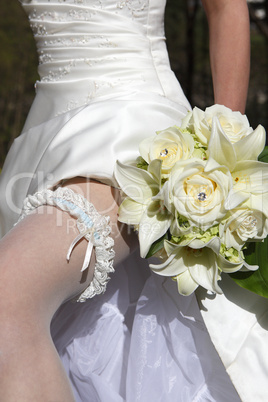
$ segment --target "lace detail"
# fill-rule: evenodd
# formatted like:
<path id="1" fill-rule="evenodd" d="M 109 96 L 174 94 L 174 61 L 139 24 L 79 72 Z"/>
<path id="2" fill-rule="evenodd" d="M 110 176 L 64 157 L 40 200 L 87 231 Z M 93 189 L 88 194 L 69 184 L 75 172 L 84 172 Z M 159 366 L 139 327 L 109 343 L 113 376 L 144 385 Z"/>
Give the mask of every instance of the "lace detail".
<path id="1" fill-rule="evenodd" d="M 35 9 L 29 14 L 30 19 L 36 19 L 40 20 L 47 19 L 51 21 L 58 21 L 81 20 L 87 21 L 90 20 L 97 10 L 104 10 L 109 7 L 114 13 L 118 13 L 134 19 L 140 17 L 149 7 L 149 0 L 124 0 L 114 1 L 114 3 L 100 0 L 69 0 L 41 1 L 35 0 L 34 2 L 30 0 L 31 1 L 20 1 L 24 4 L 42 5 L 47 3 L 51 5 L 59 3 L 65 5 L 72 5 L 78 9 L 72 9 L 67 12 L 56 13 L 55 11 L 51 12 L 49 11 L 39 12 Z"/>
<path id="2" fill-rule="evenodd" d="M 53 48 L 62 47 L 86 47 L 94 45 L 99 48 L 116 48 L 117 44 L 111 41 L 106 37 L 102 35 L 82 35 L 80 36 L 66 37 L 62 38 L 52 39 L 44 41 L 43 45 L 43 49 L 48 48 L 53 51 Z M 85 63 L 89 66 L 94 65 L 103 61 L 115 61 L 118 59 L 115 57 L 107 57 L 105 60 L 100 58 L 101 59 L 86 58 L 76 59 L 69 62 L 68 66 L 63 66 L 68 70 L 75 65 L 75 61 L 81 61 Z M 39 50 L 39 65 L 50 63 L 55 61 L 51 53 L 46 50 Z M 41 81 L 52 81 L 57 80 L 62 78 L 62 71 L 59 71 L 57 75 L 54 71 L 52 75 L 50 71 L 46 76 L 42 77 Z M 122 58 L 119 60 L 124 61 Z M 64 75 L 68 72 L 67 70 Z"/>
<path id="3" fill-rule="evenodd" d="M 98 41 L 97 47 L 117 47 L 117 44 L 115 42 L 111 42 L 108 37 L 106 37 L 103 35 L 96 35 L 90 34 L 92 35 L 82 35 L 72 36 L 58 37 L 54 39 L 47 40 L 43 42 L 43 46 L 52 48 L 54 47 L 58 47 L 59 45 L 64 47 L 77 46 L 81 47 L 91 45 L 92 42 L 95 43 Z"/>
<path id="4" fill-rule="evenodd" d="M 112 63 L 117 61 L 116 57 L 111 58 L 107 58 L 106 60 L 102 59 L 92 59 L 88 58 L 82 59 L 74 59 L 69 62 L 68 65 L 53 70 L 55 71 L 48 71 L 48 74 L 42 77 L 41 81 L 44 82 L 59 81 L 63 79 L 67 74 L 71 73 L 73 68 L 77 66 L 84 69 L 86 65 L 87 70 L 96 66 L 100 64 L 109 62 Z M 52 55 L 44 53 L 40 56 L 43 62 L 39 64 L 44 64 L 53 60 Z M 116 86 L 121 79 L 111 81 L 103 81 L 107 86 L 112 87 Z M 95 84 L 96 88 L 101 85 L 101 81 L 97 81 L 99 82 Z M 121 58 L 122 63 L 125 60 Z"/>
<path id="5" fill-rule="evenodd" d="M 48 100 L 54 108 L 54 117 L 73 109 L 87 105 L 93 100 L 111 96 L 111 94 L 128 94 L 132 91 L 144 90 L 144 83 L 150 92 L 156 92 L 163 96 L 163 90 L 153 57 L 158 43 L 164 40 L 162 29 L 156 27 L 162 25 L 161 13 L 164 8 L 164 0 L 160 0 L 159 13 L 159 23 L 155 21 L 156 28 L 151 26 L 149 17 L 149 0 L 25 0 L 21 0 L 22 4 L 29 17 L 31 27 L 35 37 L 39 59 L 39 66 L 38 70 L 40 78 L 36 83 L 37 98 L 44 91 Z M 50 114 L 50 107 L 46 110 Z"/>
<path id="6" fill-rule="evenodd" d="M 143 11 L 148 8 L 149 0 L 122 0 L 117 3 L 117 7 L 119 10 L 123 10 L 131 13 L 132 17 L 134 18 L 139 16 L 141 12 L 145 12 Z"/>
<path id="7" fill-rule="evenodd" d="M 72 69 L 72 68 L 76 66 L 76 60 L 71 60 L 66 66 L 57 68 L 53 71 L 50 70 L 47 75 L 42 78 L 41 81 L 42 82 L 46 82 L 59 81 L 63 79 L 66 75 L 71 73 Z M 43 55 L 43 58 L 46 59 L 50 57 L 52 58 L 52 56 L 46 55 L 47 54 Z"/>
<path id="8" fill-rule="evenodd" d="M 33 32 L 34 36 L 40 35 L 38 36 L 43 36 L 47 35 L 47 29 L 45 25 L 44 24 L 34 23 L 30 23 L 30 26 Z"/>
<path id="9" fill-rule="evenodd" d="M 67 254 L 67 260 L 69 261 L 72 251 L 75 246 L 83 237 L 89 242 L 86 253 L 82 269 L 83 272 L 88 267 L 91 257 L 93 246 L 95 249 L 95 254 L 96 260 L 94 274 L 93 278 L 89 286 L 79 297 L 77 301 L 82 302 L 98 294 L 104 293 L 109 279 L 109 273 L 114 272 L 113 263 L 113 259 L 115 254 L 113 249 L 114 241 L 110 236 L 111 230 L 109 223 L 109 217 L 100 215 L 92 204 L 87 201 L 83 196 L 74 192 L 68 188 L 63 188 L 59 187 L 56 191 L 47 190 L 43 190 L 27 197 L 24 202 L 22 213 L 18 222 L 28 215 L 34 210 L 40 206 L 45 205 L 50 205 L 55 206 L 68 213 L 72 216 L 77 219 L 77 227 L 80 233 L 71 244 Z"/>
<path id="10" fill-rule="evenodd" d="M 117 86 L 118 88 L 122 87 L 122 81 L 119 79 L 111 82 L 105 81 L 88 81 L 85 85 L 88 89 L 87 95 L 83 98 L 79 99 L 71 99 L 63 106 L 65 107 L 61 109 L 54 115 L 56 116 L 60 115 L 76 108 L 81 107 L 87 105 L 95 98 L 99 96 L 103 96 L 107 95 L 113 91 Z M 124 80 L 124 84 L 127 84 L 129 88 L 136 88 L 137 84 L 141 85 L 144 81 L 141 76 L 141 79 L 135 81 L 127 80 L 129 81 Z"/>
<path id="11" fill-rule="evenodd" d="M 41 21 L 57 22 L 80 21 L 89 21 L 96 12 L 93 8 L 93 10 L 83 9 L 77 8 L 79 9 L 70 9 L 69 11 L 58 13 L 60 12 L 52 11 L 48 11 L 40 12 L 38 13 L 37 9 L 33 9 L 33 10 L 29 15 L 29 19 L 30 21 L 34 20 Z M 38 24 L 37 21 L 36 24 Z"/>
<path id="12" fill-rule="evenodd" d="M 53 61 L 53 58 L 51 54 L 47 53 L 46 53 L 43 51 L 41 51 L 39 55 L 39 64 L 41 64 L 48 63 Z"/>

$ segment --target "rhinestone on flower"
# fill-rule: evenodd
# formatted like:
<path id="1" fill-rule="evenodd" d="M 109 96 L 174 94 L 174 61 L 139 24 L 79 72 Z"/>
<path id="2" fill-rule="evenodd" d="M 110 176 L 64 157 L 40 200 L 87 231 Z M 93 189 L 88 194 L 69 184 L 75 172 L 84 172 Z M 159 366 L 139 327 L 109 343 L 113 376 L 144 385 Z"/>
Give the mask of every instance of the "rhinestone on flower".
<path id="1" fill-rule="evenodd" d="M 199 201 L 205 201 L 207 197 L 206 193 L 202 192 L 198 193 L 197 197 Z"/>
<path id="2" fill-rule="evenodd" d="M 160 152 L 160 156 L 163 157 L 167 156 L 168 152 L 168 149 L 164 148 L 166 149 L 164 149 Z"/>

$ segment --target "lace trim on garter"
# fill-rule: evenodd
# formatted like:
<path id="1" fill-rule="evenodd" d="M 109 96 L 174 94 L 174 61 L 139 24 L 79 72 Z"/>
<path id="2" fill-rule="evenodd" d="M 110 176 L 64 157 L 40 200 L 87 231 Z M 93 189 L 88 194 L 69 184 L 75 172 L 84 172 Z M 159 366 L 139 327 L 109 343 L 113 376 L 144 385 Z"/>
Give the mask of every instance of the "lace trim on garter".
<path id="1" fill-rule="evenodd" d="M 109 279 L 109 273 L 114 272 L 113 263 L 113 259 L 115 254 L 113 249 L 114 241 L 109 235 L 112 232 L 109 224 L 109 217 L 100 215 L 95 208 L 93 204 L 89 203 L 88 200 L 81 195 L 74 192 L 69 188 L 65 187 L 59 187 L 54 191 L 48 190 L 43 190 L 38 192 L 33 195 L 29 195 L 24 201 L 22 212 L 18 222 L 31 213 L 35 209 L 43 205 L 48 205 L 55 206 L 68 213 L 72 216 L 77 219 L 76 223 L 79 234 L 73 241 L 70 246 L 66 257 L 68 261 L 75 246 L 83 237 L 88 241 L 88 244 L 81 272 L 85 270 L 89 265 L 92 253 L 93 247 L 95 248 L 95 254 L 96 260 L 94 274 L 93 278 L 90 284 L 78 298 L 77 301 L 82 302 L 86 301 L 86 299 L 91 298 L 98 294 L 104 293 Z"/>

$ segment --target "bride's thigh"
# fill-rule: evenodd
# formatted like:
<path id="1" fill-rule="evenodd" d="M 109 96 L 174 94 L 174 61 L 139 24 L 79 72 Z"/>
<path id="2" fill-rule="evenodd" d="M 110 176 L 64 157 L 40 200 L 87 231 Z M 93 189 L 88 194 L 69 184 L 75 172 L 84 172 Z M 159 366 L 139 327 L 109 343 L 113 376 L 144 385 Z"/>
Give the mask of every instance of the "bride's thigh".
<path id="1" fill-rule="evenodd" d="M 64 185 L 87 198 L 92 203 L 101 215 L 108 215 L 110 218 L 111 234 L 115 243 L 115 264 L 120 262 L 135 250 L 138 246 L 138 240 L 137 236 L 130 227 L 118 221 L 118 209 L 120 202 L 120 194 L 119 190 L 102 183 L 95 181 L 86 179 L 82 177 L 77 177 L 67 181 Z"/>
<path id="2" fill-rule="evenodd" d="M 83 239 L 74 247 L 69 263 L 66 258 L 69 247 L 71 243 L 77 235 L 76 220 L 67 213 L 49 205 L 38 208 L 33 214 L 29 215 L 13 228 L 0 242 L 0 310 L 9 317 L 22 311 L 24 315 L 43 317 L 47 320 L 48 325 L 57 308 L 67 299 L 79 294 L 89 285 L 94 273 L 94 252 L 88 269 L 81 273 L 85 253 L 88 242 Z M 65 184 L 74 191 L 79 192 L 92 202 L 100 214 L 109 215 L 111 220 L 112 236 L 115 241 L 116 262 L 125 258 L 132 250 L 135 239 L 118 226 L 117 219 L 117 194 L 108 186 L 95 182 L 89 182 L 83 179 L 77 178 Z"/>
<path id="3" fill-rule="evenodd" d="M 74 219 L 70 217 L 68 213 L 59 211 L 54 207 L 46 206 L 38 208 L 33 214 L 29 215 L 11 230 L 0 242 L 0 307 L 1 317 L 5 310 L 8 319 L 19 314 L 28 315 L 36 315 L 47 319 L 47 324 L 58 307 L 64 300 L 83 290 L 90 281 L 93 274 L 93 263 L 84 274 L 80 273 L 87 244 L 85 240 L 81 241 L 73 251 L 70 261 L 66 259 L 68 248 L 77 234 Z"/>

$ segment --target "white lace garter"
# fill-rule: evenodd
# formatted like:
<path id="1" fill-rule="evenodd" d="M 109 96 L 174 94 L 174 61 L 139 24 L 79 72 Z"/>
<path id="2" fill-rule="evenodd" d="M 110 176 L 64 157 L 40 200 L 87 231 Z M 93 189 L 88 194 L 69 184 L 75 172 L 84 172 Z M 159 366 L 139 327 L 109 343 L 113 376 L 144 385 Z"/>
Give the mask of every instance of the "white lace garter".
<path id="1" fill-rule="evenodd" d="M 53 191 L 47 189 L 37 192 L 33 195 L 29 195 L 25 200 L 19 221 L 29 214 L 35 209 L 43 205 L 48 205 L 55 206 L 64 211 L 69 212 L 69 214 L 77 219 L 76 224 L 80 234 L 74 239 L 69 248 L 67 255 L 67 259 L 69 262 L 72 251 L 77 243 L 84 237 L 88 242 L 88 244 L 81 272 L 85 270 L 89 265 L 92 253 L 93 247 L 95 247 L 95 254 L 96 260 L 94 274 L 93 278 L 90 284 L 78 298 L 77 301 L 82 302 L 98 294 L 104 293 L 109 279 L 109 273 L 114 272 L 113 263 L 113 259 L 115 254 L 113 249 L 114 241 L 109 235 L 111 231 L 109 223 L 109 217 L 100 215 L 92 204 L 80 194 L 74 192 L 68 187 L 60 187 Z"/>

